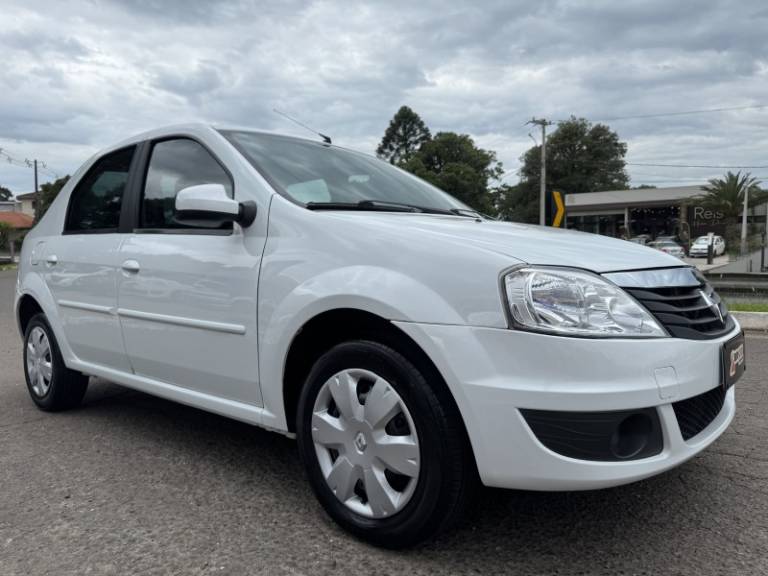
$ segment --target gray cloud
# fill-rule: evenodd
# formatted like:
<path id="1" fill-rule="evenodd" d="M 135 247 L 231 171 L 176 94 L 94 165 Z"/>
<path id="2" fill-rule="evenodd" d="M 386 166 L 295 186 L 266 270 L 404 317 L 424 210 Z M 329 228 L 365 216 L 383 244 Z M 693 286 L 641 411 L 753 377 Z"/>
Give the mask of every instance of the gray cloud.
<path id="1" fill-rule="evenodd" d="M 354 3 L 331 0 L 319 2 L 280 1 L 84 0 L 69 2 L 6 0 L 0 26 L 0 147 L 44 159 L 59 172 L 71 172 L 91 153 L 130 134 L 163 124 L 194 120 L 301 132 L 271 111 L 277 107 L 334 136 L 334 141 L 371 152 L 398 106 L 410 104 L 434 130 L 456 130 L 472 134 L 481 145 L 496 150 L 514 182 L 519 157 L 531 144 L 524 122 L 533 115 L 559 119 L 574 115 L 597 119 L 672 111 L 768 103 L 768 11 L 759 0 L 742 2 L 681 0 L 569 1 L 508 1 L 468 2 L 428 0 Z M 713 164 L 766 164 L 768 109 L 702 115 L 610 121 L 629 146 L 628 160 L 638 162 Z M 720 171 L 629 167 L 635 183 L 677 184 L 715 176 Z M 0 182 L 22 193 L 32 185 L 28 170 L 0 164 Z"/>

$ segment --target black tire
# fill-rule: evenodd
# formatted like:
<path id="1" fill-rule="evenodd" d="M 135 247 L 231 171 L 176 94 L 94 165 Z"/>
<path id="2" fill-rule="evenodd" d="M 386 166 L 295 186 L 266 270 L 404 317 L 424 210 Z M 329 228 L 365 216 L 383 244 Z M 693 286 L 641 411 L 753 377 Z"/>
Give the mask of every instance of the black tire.
<path id="1" fill-rule="evenodd" d="M 59 411 L 68 409 L 78 406 L 81 402 L 88 387 L 88 377 L 79 372 L 68 369 L 64 363 L 55 337 L 44 313 L 39 313 L 30 320 L 25 331 L 23 359 L 25 376 L 28 390 L 32 399 L 39 409 L 46 411 Z M 36 384 L 32 382 L 30 373 L 28 368 L 29 364 L 28 360 L 30 343 L 33 334 L 40 335 L 39 329 L 44 333 L 49 345 L 49 352 L 46 356 L 51 366 L 51 375 L 47 389 L 42 394 L 40 386 L 36 391 Z"/>
<path id="2" fill-rule="evenodd" d="M 313 490 L 327 513 L 341 526 L 362 539 L 379 546 L 395 549 L 413 546 L 456 524 L 464 515 L 478 487 L 476 467 L 467 436 L 457 408 L 442 384 L 433 381 L 402 354 L 392 348 L 373 341 L 358 340 L 339 344 L 322 356 L 310 371 L 300 397 L 296 426 L 300 454 Z M 328 485 L 322 472 L 312 437 L 311 422 L 315 401 L 324 383 L 335 374 L 346 369 L 366 369 L 384 378 L 400 396 L 410 413 L 418 435 L 420 468 L 415 489 L 403 508 L 391 516 L 383 518 L 372 518 L 356 513 L 338 499 Z"/>

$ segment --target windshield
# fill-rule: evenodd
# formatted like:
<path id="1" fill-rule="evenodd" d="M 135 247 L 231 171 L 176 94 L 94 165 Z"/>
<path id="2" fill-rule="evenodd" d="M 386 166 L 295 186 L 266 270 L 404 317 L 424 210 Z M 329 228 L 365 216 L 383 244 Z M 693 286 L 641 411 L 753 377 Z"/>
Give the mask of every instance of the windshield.
<path id="1" fill-rule="evenodd" d="M 279 135 L 227 130 L 221 132 L 277 190 L 294 201 L 304 204 L 357 203 L 367 201 L 409 205 L 435 210 L 468 209 L 468 207 L 439 189 L 387 163 L 369 156 L 325 144 Z"/>

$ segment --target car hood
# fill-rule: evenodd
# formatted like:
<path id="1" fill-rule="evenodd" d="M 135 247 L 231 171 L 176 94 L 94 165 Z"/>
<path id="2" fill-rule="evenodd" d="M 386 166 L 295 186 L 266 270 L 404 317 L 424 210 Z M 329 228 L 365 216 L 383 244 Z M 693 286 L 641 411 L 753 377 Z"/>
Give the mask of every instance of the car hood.
<path id="1" fill-rule="evenodd" d="M 434 246 L 435 242 L 445 245 L 446 250 L 457 244 L 465 248 L 471 246 L 479 250 L 494 252 L 509 259 L 511 264 L 516 264 L 512 259 L 529 264 L 575 267 L 601 272 L 682 266 L 680 260 L 660 251 L 627 241 L 594 234 L 517 223 L 480 220 L 465 217 L 410 213 L 339 212 L 326 213 L 337 218 L 364 225 L 381 233 L 390 233 L 402 240 L 409 238 L 417 245 Z"/>

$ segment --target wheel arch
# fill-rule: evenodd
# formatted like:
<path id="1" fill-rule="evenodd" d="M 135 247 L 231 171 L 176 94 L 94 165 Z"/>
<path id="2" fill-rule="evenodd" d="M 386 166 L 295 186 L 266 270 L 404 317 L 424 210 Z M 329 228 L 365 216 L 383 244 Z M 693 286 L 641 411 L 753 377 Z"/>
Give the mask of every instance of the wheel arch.
<path id="1" fill-rule="evenodd" d="M 300 393 L 309 372 L 316 361 L 326 352 L 339 343 L 351 340 L 371 340 L 388 346 L 396 350 L 414 364 L 436 388 L 435 392 L 452 405 L 458 418 L 460 418 L 466 435 L 466 427 L 455 399 L 438 368 L 421 347 L 407 334 L 388 320 L 371 312 L 354 308 L 336 308 L 319 313 L 304 323 L 294 336 L 285 356 L 282 385 L 286 425 L 289 432 L 295 432 L 295 422 Z"/>
<path id="2" fill-rule="evenodd" d="M 27 327 L 32 317 L 39 313 L 44 313 L 43 308 L 33 296 L 29 294 L 23 294 L 20 298 L 17 307 L 17 324 L 22 337 L 25 335 Z"/>

